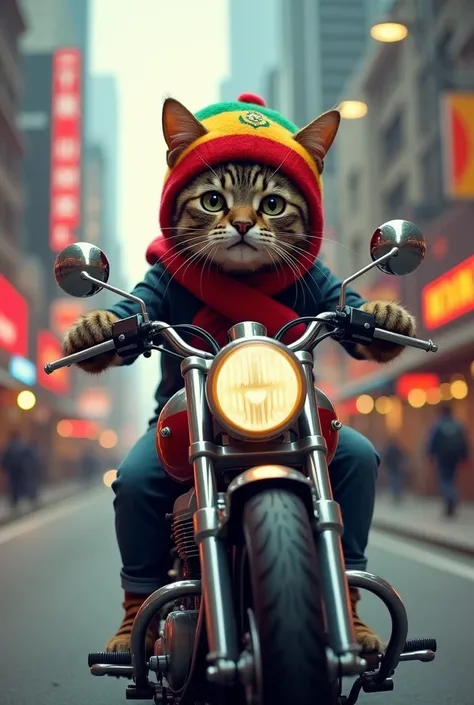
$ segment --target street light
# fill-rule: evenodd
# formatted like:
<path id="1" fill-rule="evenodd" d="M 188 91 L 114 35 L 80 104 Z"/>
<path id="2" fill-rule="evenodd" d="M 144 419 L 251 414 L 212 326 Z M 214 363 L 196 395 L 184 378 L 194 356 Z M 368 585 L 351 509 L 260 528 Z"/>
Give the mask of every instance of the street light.
<path id="1" fill-rule="evenodd" d="M 370 32 L 371 35 L 374 40 L 384 43 L 393 43 L 403 41 L 408 35 L 408 28 L 405 24 L 393 22 L 383 22 L 375 24 L 371 27 Z"/>
<path id="2" fill-rule="evenodd" d="M 362 101 L 352 100 L 348 100 L 341 103 L 339 107 L 339 111 L 343 119 L 359 119 L 366 116 L 368 111 L 368 107 L 366 103 Z"/>

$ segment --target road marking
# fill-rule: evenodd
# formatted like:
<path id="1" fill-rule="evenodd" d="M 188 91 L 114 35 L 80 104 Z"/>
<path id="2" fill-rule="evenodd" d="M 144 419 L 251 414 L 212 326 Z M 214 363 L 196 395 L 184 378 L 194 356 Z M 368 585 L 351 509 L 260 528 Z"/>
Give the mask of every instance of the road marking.
<path id="1" fill-rule="evenodd" d="M 37 511 L 36 513 L 17 520 L 12 523 L 0 528 L 0 545 L 15 539 L 65 517 L 84 508 L 90 504 L 92 498 L 104 493 L 104 488 L 87 492 L 86 496 L 82 495 L 80 499 L 74 497 L 60 500 L 60 504 L 52 507 L 47 506 Z"/>
<path id="2" fill-rule="evenodd" d="M 466 565 L 437 552 L 414 545 L 410 542 L 390 537 L 383 533 L 375 530 L 371 533 L 372 534 L 368 545 L 384 551 L 388 551 L 403 558 L 417 562 L 438 570 L 442 572 L 452 574 L 470 581 L 474 582 L 474 566 Z"/>

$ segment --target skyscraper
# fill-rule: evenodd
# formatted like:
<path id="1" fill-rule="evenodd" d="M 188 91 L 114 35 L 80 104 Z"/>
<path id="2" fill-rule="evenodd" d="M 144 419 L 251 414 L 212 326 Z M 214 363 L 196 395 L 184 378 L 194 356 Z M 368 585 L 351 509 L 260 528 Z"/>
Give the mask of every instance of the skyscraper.
<path id="1" fill-rule="evenodd" d="M 228 4 L 229 38 L 230 36 L 229 77 L 221 84 L 221 101 L 234 101 L 240 93 L 249 92 L 262 94 L 265 88 L 265 79 L 268 72 L 276 65 L 279 49 L 277 45 L 277 23 L 276 0 L 229 0 Z"/>
<path id="2" fill-rule="evenodd" d="M 368 0 L 301 0 L 297 2 L 290 0 L 280 0 L 281 18 L 280 27 L 281 63 L 281 82 L 282 110 L 299 125 L 303 125 L 324 111 L 335 107 L 340 99 L 343 88 L 357 63 L 364 54 L 369 40 L 369 23 Z"/>

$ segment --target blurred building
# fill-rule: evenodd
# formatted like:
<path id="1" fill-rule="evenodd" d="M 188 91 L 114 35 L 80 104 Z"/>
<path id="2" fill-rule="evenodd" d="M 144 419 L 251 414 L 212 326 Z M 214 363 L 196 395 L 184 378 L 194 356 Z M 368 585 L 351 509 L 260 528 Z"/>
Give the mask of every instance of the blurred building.
<path id="1" fill-rule="evenodd" d="M 299 125 L 303 126 L 324 111 L 337 106 L 343 88 L 358 61 L 365 52 L 368 44 L 368 0 L 302 0 L 298 2 L 291 0 L 281 0 L 281 34 L 280 38 L 281 54 L 281 109 Z"/>
<path id="2" fill-rule="evenodd" d="M 264 95 L 270 107 L 277 107 L 272 103 L 273 98 L 266 95 L 266 85 L 267 73 L 277 64 L 279 53 L 277 34 L 278 15 L 276 11 L 278 0 L 228 0 L 229 44 L 229 77 L 221 84 L 220 101 L 235 101 L 240 93 L 251 92 Z"/>
<path id="3" fill-rule="evenodd" d="M 79 399 L 86 385 L 75 370 L 67 368 L 48 376 L 43 371 L 45 362 L 62 356 L 61 339 L 66 329 L 86 308 L 82 300 L 72 299 L 63 294 L 54 281 L 53 264 L 57 252 L 70 243 L 81 239 L 84 223 L 85 163 L 86 91 L 88 82 L 89 2 L 70 0 L 22 0 L 27 28 L 21 43 L 23 84 L 21 109 L 18 121 L 24 144 L 22 175 L 24 206 L 21 225 L 22 275 L 26 282 L 38 288 L 29 320 L 29 334 L 32 360 L 35 366 L 37 405 L 26 415 L 40 440 L 48 471 L 48 481 L 75 472 L 84 443 L 100 435 L 102 427 L 80 411 Z M 97 407 L 104 401 L 96 397 Z"/>
<path id="4" fill-rule="evenodd" d="M 279 44 L 281 48 L 279 93 L 280 109 L 298 125 L 303 126 L 322 113 L 335 107 L 344 99 L 343 90 L 356 65 L 366 52 L 371 42 L 369 29 L 374 9 L 369 0 L 302 0 L 298 2 L 291 0 L 280 0 L 280 29 Z M 336 238 L 338 229 L 337 185 L 335 179 L 337 142 L 326 159 L 324 174 L 324 193 L 325 221 L 329 237 Z"/>
<path id="5" fill-rule="evenodd" d="M 396 432 L 414 455 L 416 470 L 413 480 L 415 489 L 424 492 L 434 489 L 432 472 L 423 456 L 427 433 L 442 400 L 452 403 L 455 412 L 468 426 L 474 412 L 474 240 L 470 236 L 474 214 L 474 5 L 462 0 L 414 4 L 409 0 L 400 0 L 392 10 L 392 19 L 409 23 L 409 37 L 400 43 L 376 44 L 347 89 L 351 96 L 368 104 L 368 114 L 361 120 L 344 121 L 339 136 L 339 200 L 341 216 L 340 235 L 349 256 L 344 259 L 344 274 L 355 271 L 369 261 L 369 236 L 381 222 L 396 218 L 412 219 L 423 228 L 429 249 L 420 270 L 405 278 L 394 278 L 377 271 L 361 280 L 358 287 L 367 298 L 402 300 L 417 317 L 419 338 L 433 338 L 440 348 L 436 355 L 409 349 L 388 368 L 346 359 L 345 379 L 340 396 L 352 421 L 380 444 L 389 432 Z M 474 474 L 472 470 L 463 477 L 465 495 L 474 499 Z"/>
<path id="6" fill-rule="evenodd" d="M 2 448 L 11 430 L 22 423 L 22 413 L 17 405 L 17 394 L 35 384 L 36 372 L 29 336 L 29 321 L 35 314 L 35 301 L 39 291 L 34 276 L 29 279 L 24 276 L 23 264 L 20 246 L 20 226 L 23 204 L 23 196 L 21 186 L 21 163 L 23 152 L 23 141 L 16 124 L 17 111 L 19 107 L 22 83 L 18 43 L 25 26 L 19 3 L 14 0 L 7 0 L 0 4 L 0 74 L 2 79 L 0 87 L 0 314 L 0 447 Z"/>

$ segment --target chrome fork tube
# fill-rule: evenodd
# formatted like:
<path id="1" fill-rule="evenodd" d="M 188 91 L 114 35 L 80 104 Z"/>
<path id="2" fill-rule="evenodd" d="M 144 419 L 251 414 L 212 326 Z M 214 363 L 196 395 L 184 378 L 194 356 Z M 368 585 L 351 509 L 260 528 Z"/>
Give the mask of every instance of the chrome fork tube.
<path id="1" fill-rule="evenodd" d="M 304 409 L 300 419 L 300 429 L 303 436 L 312 437 L 319 445 L 319 449 L 310 452 L 307 459 L 307 472 L 314 486 L 316 498 L 315 507 L 318 519 L 317 530 L 318 530 L 317 543 L 322 585 L 321 586 L 326 616 L 330 647 L 340 660 L 342 670 L 346 673 L 358 673 L 362 669 L 358 656 L 361 647 L 357 644 L 350 611 L 349 592 L 341 541 L 343 530 L 342 518 L 339 505 L 333 498 L 327 462 L 327 446 L 322 436 L 313 377 L 313 356 L 307 352 L 297 352 L 297 356 L 303 365 L 307 386 L 307 394 Z"/>
<path id="2" fill-rule="evenodd" d="M 208 363 L 197 357 L 191 357 L 183 361 L 181 368 L 185 383 L 190 440 L 190 454 L 193 458 L 194 480 L 198 508 L 194 515 L 195 540 L 199 548 L 207 634 L 209 649 L 208 661 L 212 664 L 208 669 L 208 678 L 223 683 L 233 682 L 238 654 L 237 631 L 233 603 L 231 578 L 225 546 L 217 537 L 219 522 L 217 506 L 217 492 L 212 460 L 206 456 L 206 442 L 212 438 L 212 421 L 205 395 L 205 383 Z"/>

